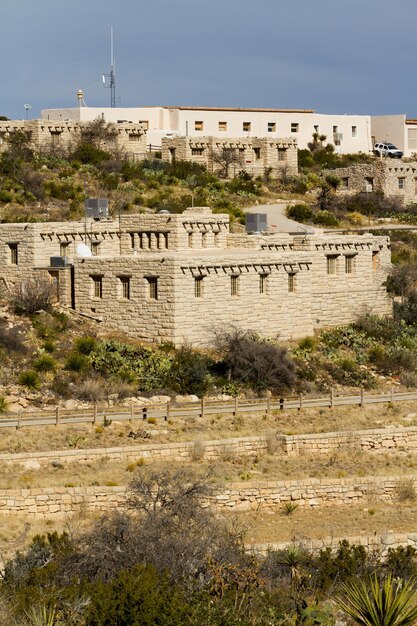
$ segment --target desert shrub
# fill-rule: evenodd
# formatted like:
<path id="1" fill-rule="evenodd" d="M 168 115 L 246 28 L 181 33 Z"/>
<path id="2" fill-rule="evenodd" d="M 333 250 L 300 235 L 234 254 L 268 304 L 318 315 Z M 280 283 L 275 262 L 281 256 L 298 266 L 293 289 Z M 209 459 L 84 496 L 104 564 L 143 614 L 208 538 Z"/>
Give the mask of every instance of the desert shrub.
<path id="1" fill-rule="evenodd" d="M 11 303 L 15 312 L 19 314 L 23 314 L 30 315 L 40 310 L 48 311 L 51 308 L 53 292 L 53 286 L 51 282 L 46 279 L 40 278 L 31 278 L 24 280 L 17 284 L 11 296 Z"/>
<path id="2" fill-rule="evenodd" d="M 190 458 L 191 461 L 196 462 L 200 461 L 204 458 L 205 450 L 205 446 L 203 441 L 201 440 L 195 440 L 192 444 L 189 450 L 189 454 Z"/>
<path id="3" fill-rule="evenodd" d="M 209 360 L 207 356 L 202 354 L 188 346 L 183 346 L 177 350 L 171 365 L 166 381 L 167 386 L 179 393 L 188 393 L 200 395 L 204 395 L 208 389 L 211 383 L 209 372 Z"/>
<path id="4" fill-rule="evenodd" d="M 299 340 L 298 347 L 299 349 L 305 351 L 311 351 L 315 349 L 317 345 L 317 340 L 315 337 L 311 336 L 307 336 Z"/>
<path id="5" fill-rule="evenodd" d="M 55 351 L 55 346 L 54 342 L 50 339 L 48 339 L 44 341 L 43 348 L 46 352 L 51 354 L 52 353 Z"/>
<path id="6" fill-rule="evenodd" d="M 98 379 L 86 379 L 79 384 L 76 391 L 77 395 L 80 399 L 86 400 L 91 402 L 95 402 L 100 401 L 104 399 L 106 395 L 106 390 L 104 386 L 103 381 Z"/>
<path id="7" fill-rule="evenodd" d="M 55 371 L 56 367 L 56 361 L 51 355 L 47 354 L 43 354 L 33 361 L 33 367 L 36 371 L 41 372 L 51 372 Z"/>
<path id="8" fill-rule="evenodd" d="M 81 372 L 85 371 L 90 368 L 90 363 L 88 359 L 85 355 L 77 353 L 72 353 L 68 355 L 65 364 L 65 369 L 74 372 Z"/>
<path id="9" fill-rule="evenodd" d="M 7 411 L 8 409 L 8 404 L 5 397 L 4 396 L 0 396 L 0 413 L 3 413 Z"/>
<path id="10" fill-rule="evenodd" d="M 36 370 L 27 370 L 20 373 L 18 380 L 19 384 L 26 387 L 31 390 L 38 390 L 40 387 L 40 381 L 38 373 Z"/>
<path id="11" fill-rule="evenodd" d="M 401 372 L 400 377 L 400 383 L 404 386 L 408 388 L 413 389 L 417 388 L 417 373 L 413 372 Z"/>
<path id="12" fill-rule="evenodd" d="M 362 315 L 353 326 L 364 335 L 378 341 L 382 340 L 387 343 L 400 333 L 402 329 L 395 320 L 390 318 L 380 317 L 373 315 Z"/>
<path id="13" fill-rule="evenodd" d="M 66 376 L 58 375 L 54 377 L 51 386 L 51 390 L 59 397 L 67 399 L 73 397 L 75 390 L 74 384 L 68 379 L 68 375 Z"/>
<path id="14" fill-rule="evenodd" d="M 227 370 L 229 377 L 240 382 L 251 385 L 258 392 L 270 389 L 278 393 L 292 388 L 296 379 L 296 368 L 294 363 L 288 355 L 286 349 L 273 343 L 260 341 L 255 333 L 234 328 L 230 328 L 223 331 L 219 331 L 216 336 L 216 346 L 221 355 L 223 363 Z"/>
<path id="15" fill-rule="evenodd" d="M 394 303 L 394 315 L 395 319 L 399 320 L 403 320 L 406 324 L 412 326 L 417 324 L 417 291 L 413 291 L 406 297 L 405 297 L 401 303 L 397 302 Z"/>
<path id="16" fill-rule="evenodd" d="M 81 142 L 74 151 L 70 157 L 72 161 L 77 161 L 83 164 L 98 165 L 104 161 L 110 159 L 110 154 L 88 142 Z"/>
<path id="17" fill-rule="evenodd" d="M 414 579 L 417 572 L 417 561 L 416 563 L 417 551 L 413 546 L 400 546 L 397 548 L 389 548 L 385 561 L 385 567 L 388 571 L 390 573 L 398 579 Z"/>
<path id="18" fill-rule="evenodd" d="M 36 331 L 37 336 L 42 339 L 53 339 L 55 338 L 66 329 L 68 319 L 65 314 L 53 311 L 55 312 L 49 313 L 41 312 L 32 318 L 32 324 Z"/>
<path id="19" fill-rule="evenodd" d="M 292 219 L 299 222 L 305 222 L 310 221 L 313 217 L 313 210 L 308 205 L 302 204 L 297 204 L 287 208 L 286 214 L 288 218 Z"/>
<path id="20" fill-rule="evenodd" d="M 364 546 L 352 545 L 346 540 L 341 540 L 336 551 L 329 547 L 321 550 L 318 555 L 313 560 L 313 567 L 312 569 L 315 587 L 323 591 L 330 589 L 336 584 L 342 583 L 348 580 L 364 576 L 372 571 L 374 564 L 371 556 L 367 551 Z"/>
<path id="21" fill-rule="evenodd" d="M 76 352 L 84 355 L 88 355 L 92 353 L 96 347 L 97 341 L 94 337 L 88 336 L 84 336 L 78 338 L 75 342 L 74 347 Z"/>
<path id="22" fill-rule="evenodd" d="M 338 226 L 339 224 L 339 220 L 336 215 L 334 215 L 331 211 L 327 210 L 319 210 L 314 216 L 312 220 L 314 224 L 331 227 Z"/>
<path id="23" fill-rule="evenodd" d="M 378 363 L 379 368 L 385 373 L 390 374 L 399 372 L 402 370 L 415 371 L 416 367 L 416 360 L 414 352 L 406 348 L 394 346 L 387 349 Z"/>
<path id="24" fill-rule="evenodd" d="M 416 500 L 417 495 L 416 488 L 412 479 L 401 479 L 397 484 L 395 488 L 395 493 L 397 500 L 401 502 L 410 501 L 412 502 Z"/>

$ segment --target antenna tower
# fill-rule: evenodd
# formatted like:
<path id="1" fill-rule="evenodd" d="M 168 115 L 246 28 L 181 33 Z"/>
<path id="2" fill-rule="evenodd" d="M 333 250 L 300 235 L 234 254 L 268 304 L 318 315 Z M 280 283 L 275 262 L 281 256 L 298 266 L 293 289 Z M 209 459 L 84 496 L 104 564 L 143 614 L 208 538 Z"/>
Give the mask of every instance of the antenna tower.
<path id="1" fill-rule="evenodd" d="M 110 35 L 111 43 L 111 59 L 110 70 L 109 74 L 103 74 L 103 83 L 105 87 L 110 89 L 111 103 L 111 107 L 114 108 L 116 107 L 116 79 L 115 60 L 114 56 L 113 35 L 113 26 L 111 26 L 111 31 Z M 109 85 L 106 85 L 106 78 L 110 79 L 109 80 Z"/>

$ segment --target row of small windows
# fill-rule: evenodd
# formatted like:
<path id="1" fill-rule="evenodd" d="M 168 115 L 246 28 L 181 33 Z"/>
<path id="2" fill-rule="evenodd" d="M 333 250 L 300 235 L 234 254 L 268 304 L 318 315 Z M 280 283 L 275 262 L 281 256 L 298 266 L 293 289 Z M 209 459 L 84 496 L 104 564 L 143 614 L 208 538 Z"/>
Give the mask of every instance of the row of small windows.
<path id="1" fill-rule="evenodd" d="M 199 120 L 194 122 L 194 131 L 204 131 L 204 120 Z M 267 132 L 273 133 L 277 132 L 277 122 L 267 122 Z M 218 131 L 225 132 L 228 130 L 228 121 L 218 121 Z M 300 125 L 297 121 L 290 124 L 290 133 L 299 133 L 300 129 Z M 245 133 L 252 131 L 252 122 L 242 122 L 242 131 Z M 351 125 L 351 137 L 354 138 L 358 137 L 358 127 L 355 125 Z M 339 128 L 337 125 L 333 125 L 332 129 L 333 135 L 341 135 L 339 132 Z M 318 125 L 313 126 L 315 133 L 319 133 L 320 129 Z M 340 141 L 342 137 L 338 136 L 336 140 Z"/>
<path id="2" fill-rule="evenodd" d="M 223 148 L 224 152 L 232 153 L 232 154 L 236 153 L 243 160 L 247 155 L 247 149 L 243 148 Z M 204 156 L 206 149 L 203 147 L 191 147 L 191 156 Z M 277 147 L 278 155 L 278 161 L 285 161 L 287 158 L 287 148 Z M 259 147 L 252 147 L 253 157 L 256 161 L 261 159 L 261 148 Z"/>
<path id="3" fill-rule="evenodd" d="M 120 299 L 131 300 L 131 276 L 118 276 L 118 294 Z M 91 275 L 92 285 L 92 297 L 96 299 L 103 299 L 103 275 Z M 158 300 L 158 277 L 145 277 L 147 288 L 147 298 L 151 300 Z M 240 276 L 230 276 L 230 295 L 237 298 L 240 294 L 241 279 Z M 202 298 L 204 294 L 203 287 L 204 277 L 194 277 L 194 298 Z M 267 294 L 268 274 L 260 274 L 258 284 L 259 294 Z M 289 273 L 287 278 L 288 284 L 288 292 L 292 293 L 296 291 L 296 273 Z"/>
<path id="4" fill-rule="evenodd" d="M 339 259 L 340 255 L 329 255 L 326 257 L 327 269 L 327 274 L 332 275 L 336 275 L 340 270 Z M 351 274 L 355 272 L 356 266 L 356 255 L 353 254 L 349 255 L 344 255 L 344 272 L 347 274 Z M 377 271 L 381 266 L 381 256 L 379 251 L 372 251 L 372 267 L 373 271 Z"/>
<path id="5" fill-rule="evenodd" d="M 374 178 L 366 177 L 364 184 L 364 191 L 370 192 L 375 190 L 374 183 Z M 398 190 L 405 190 L 407 186 L 407 177 L 398 177 L 397 182 L 398 180 Z M 349 177 L 343 177 L 342 180 L 342 184 L 344 188 L 349 188 Z M 414 178 L 414 194 L 417 194 L 417 178 Z"/>

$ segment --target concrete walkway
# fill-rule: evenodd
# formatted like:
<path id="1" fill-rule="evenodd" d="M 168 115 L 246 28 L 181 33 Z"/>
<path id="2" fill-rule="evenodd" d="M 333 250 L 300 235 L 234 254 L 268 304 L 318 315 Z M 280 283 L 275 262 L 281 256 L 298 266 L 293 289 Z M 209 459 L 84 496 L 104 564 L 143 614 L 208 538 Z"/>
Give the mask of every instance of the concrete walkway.
<path id="1" fill-rule="evenodd" d="M 283 200 L 273 204 L 261 205 L 256 205 L 242 209 L 246 213 L 261 213 L 267 215 L 267 220 L 268 228 L 276 232 L 282 232 L 294 234 L 314 233 L 315 229 L 312 227 L 287 218 L 285 214 L 287 207 L 295 202 Z"/>

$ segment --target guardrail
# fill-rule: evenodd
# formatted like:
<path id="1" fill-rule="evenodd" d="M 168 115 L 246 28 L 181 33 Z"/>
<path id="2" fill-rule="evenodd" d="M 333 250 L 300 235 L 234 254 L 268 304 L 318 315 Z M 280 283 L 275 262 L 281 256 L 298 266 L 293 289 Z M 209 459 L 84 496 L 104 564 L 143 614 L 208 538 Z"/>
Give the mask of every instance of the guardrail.
<path id="1" fill-rule="evenodd" d="M 417 400 L 417 391 L 395 393 L 394 391 L 377 394 L 365 394 L 362 390 L 358 395 L 344 396 L 337 396 L 332 389 L 329 395 L 317 397 L 299 396 L 300 397 L 276 398 L 236 399 L 229 401 L 216 401 L 203 397 L 200 402 L 193 402 L 176 404 L 172 402 L 141 406 L 137 406 L 133 403 L 129 406 L 116 406 L 104 407 L 94 403 L 91 408 L 74 410 L 66 409 L 58 406 L 53 409 L 48 409 L 36 411 L 22 411 L 17 414 L 5 413 L 0 416 L 0 428 L 20 428 L 28 426 L 65 425 L 69 424 L 88 423 L 97 425 L 107 420 L 128 421 L 146 420 L 150 418 L 167 421 L 174 421 L 178 418 L 185 419 L 203 419 L 212 415 L 230 415 L 234 416 L 245 413 L 257 413 L 266 414 L 276 411 L 309 408 L 321 408 L 341 406 L 362 406 L 375 403 L 410 401 Z"/>

